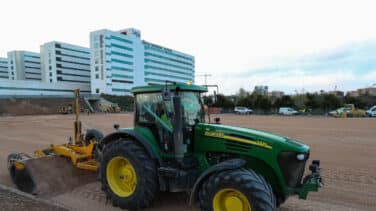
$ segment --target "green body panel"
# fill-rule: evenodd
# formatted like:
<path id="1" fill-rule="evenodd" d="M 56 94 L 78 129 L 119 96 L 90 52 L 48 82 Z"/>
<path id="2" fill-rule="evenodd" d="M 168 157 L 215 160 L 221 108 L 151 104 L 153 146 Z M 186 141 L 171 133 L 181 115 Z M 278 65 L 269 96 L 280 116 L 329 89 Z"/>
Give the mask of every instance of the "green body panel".
<path id="1" fill-rule="evenodd" d="M 146 128 L 142 127 L 135 127 L 133 128 L 129 128 L 127 129 L 132 129 L 137 133 L 144 137 L 149 142 L 151 147 L 155 154 L 159 157 L 161 157 L 161 153 L 160 148 L 158 144 L 158 140 L 156 140 L 151 131 Z M 121 129 L 118 130 L 121 131 Z"/>
<path id="2" fill-rule="evenodd" d="M 279 153 L 283 151 L 301 152 L 305 153 L 309 152 L 309 147 L 305 145 L 286 137 L 279 136 L 274 134 L 252 129 L 214 124 L 199 123 L 195 128 L 194 147 L 194 154 L 203 161 L 208 152 L 226 153 L 231 154 L 238 158 L 241 158 L 247 161 L 246 167 L 252 169 L 263 176 L 272 186 L 274 190 L 289 195 L 290 195 L 297 191 L 285 185 L 285 180 L 277 161 Z M 200 166 L 202 171 L 203 171 L 210 166 L 207 160 Z M 249 144 L 245 142 L 249 140 Z"/>

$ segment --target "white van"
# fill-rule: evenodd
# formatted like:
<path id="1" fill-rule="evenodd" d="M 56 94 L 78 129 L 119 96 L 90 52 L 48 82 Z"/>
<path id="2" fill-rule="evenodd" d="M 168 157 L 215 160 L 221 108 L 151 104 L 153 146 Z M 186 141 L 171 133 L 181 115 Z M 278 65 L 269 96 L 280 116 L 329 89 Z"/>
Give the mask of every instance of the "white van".
<path id="1" fill-rule="evenodd" d="M 372 117 L 376 117 L 376 105 L 374 106 L 368 110 L 366 112 L 367 116 Z"/>
<path id="2" fill-rule="evenodd" d="M 280 109 L 279 107 L 279 112 L 277 112 L 281 115 L 298 115 L 296 114 L 300 113 L 292 108 L 288 107 L 281 107 Z"/>

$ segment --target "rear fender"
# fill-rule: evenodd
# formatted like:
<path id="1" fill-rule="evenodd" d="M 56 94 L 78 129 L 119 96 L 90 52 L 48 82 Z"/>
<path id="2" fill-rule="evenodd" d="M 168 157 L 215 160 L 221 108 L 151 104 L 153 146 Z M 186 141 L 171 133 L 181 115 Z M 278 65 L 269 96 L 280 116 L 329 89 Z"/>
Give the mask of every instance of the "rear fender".
<path id="1" fill-rule="evenodd" d="M 200 176 L 196 181 L 192 189 L 190 197 L 189 205 L 191 205 L 191 206 L 196 202 L 197 198 L 197 194 L 203 182 L 213 174 L 221 171 L 242 168 L 246 163 L 246 161 L 242 159 L 230 159 L 217 164 L 212 166 L 205 171 Z"/>
<path id="2" fill-rule="evenodd" d="M 138 133 L 131 129 L 122 129 L 122 130 L 114 132 L 110 134 L 109 134 L 102 139 L 101 144 L 105 145 L 113 141 L 118 140 L 121 138 L 128 138 L 133 141 L 134 141 L 140 145 L 143 146 L 147 153 L 150 157 L 151 158 L 158 161 L 159 164 L 161 164 L 161 161 L 157 154 L 157 152 L 153 151 L 153 150 L 150 144 L 146 138 Z"/>

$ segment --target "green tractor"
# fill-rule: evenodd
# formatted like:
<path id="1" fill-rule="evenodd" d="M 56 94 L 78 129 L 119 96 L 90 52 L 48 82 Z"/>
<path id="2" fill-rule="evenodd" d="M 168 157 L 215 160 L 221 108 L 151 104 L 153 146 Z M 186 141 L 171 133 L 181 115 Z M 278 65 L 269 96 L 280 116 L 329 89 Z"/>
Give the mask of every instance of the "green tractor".
<path id="1" fill-rule="evenodd" d="M 310 154 L 310 147 L 292 139 L 253 129 L 222 125 L 218 117 L 214 123 L 205 122 L 205 115 L 204 106 L 201 99 L 201 94 L 207 91 L 207 87 L 180 83 L 167 83 L 162 85 L 153 85 L 133 88 L 132 92 L 135 97 L 135 115 L 133 128 L 122 128 L 114 124 L 116 131 L 104 137 L 98 145 L 103 150 L 99 153 L 100 167 L 99 171 L 103 190 L 114 206 L 131 210 L 145 208 L 151 206 L 159 191 L 176 192 L 190 192 L 190 205 L 198 204 L 202 210 L 230 211 L 243 210 L 274 210 L 290 196 L 296 195 L 305 200 L 309 191 L 317 191 L 321 185 L 320 164 L 318 160 L 313 160 L 309 168 L 311 173 L 303 178 L 305 167 Z"/>

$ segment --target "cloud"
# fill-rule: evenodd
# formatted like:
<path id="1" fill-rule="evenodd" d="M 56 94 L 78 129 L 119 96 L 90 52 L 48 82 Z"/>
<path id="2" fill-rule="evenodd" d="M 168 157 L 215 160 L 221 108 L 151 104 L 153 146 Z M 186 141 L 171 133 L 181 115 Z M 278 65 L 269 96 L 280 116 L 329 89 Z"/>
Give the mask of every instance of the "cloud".
<path id="1" fill-rule="evenodd" d="M 346 91 L 363 87 L 376 83 L 376 41 L 364 41 L 350 44 L 334 49 L 330 49 L 305 55 L 299 57 L 279 58 L 272 58 L 266 63 L 260 67 L 250 69 L 242 72 L 228 73 L 222 75 L 218 77 L 223 91 L 228 94 L 234 93 L 239 89 L 241 85 L 247 90 L 252 90 L 255 85 L 268 85 L 271 90 L 281 90 L 291 94 L 296 90 L 317 91 L 322 90 L 333 90 L 335 86 L 340 90 Z"/>

